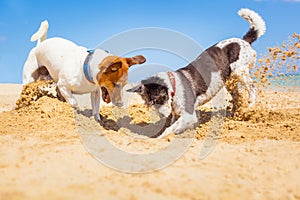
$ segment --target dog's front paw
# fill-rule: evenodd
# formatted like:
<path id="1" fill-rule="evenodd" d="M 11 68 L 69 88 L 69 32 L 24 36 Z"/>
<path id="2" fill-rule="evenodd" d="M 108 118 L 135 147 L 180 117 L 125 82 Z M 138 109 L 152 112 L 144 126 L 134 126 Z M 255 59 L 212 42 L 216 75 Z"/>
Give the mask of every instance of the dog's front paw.
<path id="1" fill-rule="evenodd" d="M 94 116 L 95 120 L 98 122 L 102 121 L 101 120 L 100 114 L 99 113 L 95 115 Z"/>
<path id="2" fill-rule="evenodd" d="M 170 131 L 169 128 L 168 128 L 166 129 L 165 130 L 162 134 L 157 137 L 159 139 L 165 138 L 167 136 L 172 133 L 171 129 Z"/>
<path id="3" fill-rule="evenodd" d="M 78 108 L 78 104 L 76 100 L 74 99 L 69 99 L 69 101 L 68 101 L 70 105 L 74 108 Z"/>

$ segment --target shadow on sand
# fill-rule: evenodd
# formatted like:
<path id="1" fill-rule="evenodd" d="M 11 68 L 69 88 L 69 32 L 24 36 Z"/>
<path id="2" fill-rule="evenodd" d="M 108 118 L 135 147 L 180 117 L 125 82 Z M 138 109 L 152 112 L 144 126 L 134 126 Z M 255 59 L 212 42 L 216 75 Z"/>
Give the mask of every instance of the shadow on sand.
<path id="1" fill-rule="evenodd" d="M 142 123 L 136 124 L 132 123 L 132 118 L 128 116 L 125 116 L 121 118 L 119 118 L 115 121 L 104 116 L 100 115 L 101 119 L 99 123 L 104 129 L 109 130 L 117 131 L 121 128 L 125 128 L 130 130 L 130 131 L 134 133 L 152 138 L 153 138 L 157 137 L 162 134 L 165 129 L 171 125 L 171 123 L 172 115 L 171 115 L 167 117 L 161 117 L 160 120 L 155 123 Z M 204 124 L 210 121 L 212 117 L 212 116 L 217 115 L 221 112 L 219 111 L 214 112 L 212 111 L 207 111 L 197 110 L 197 116 L 199 120 L 195 125 L 195 127 L 199 126 L 200 124 Z M 89 118 L 94 117 L 92 116 L 92 112 L 89 108 L 84 110 L 77 110 L 77 114 L 79 114 Z M 228 113 L 224 110 L 220 111 L 222 112 L 228 114 L 227 117 L 232 115 L 232 113 Z"/>

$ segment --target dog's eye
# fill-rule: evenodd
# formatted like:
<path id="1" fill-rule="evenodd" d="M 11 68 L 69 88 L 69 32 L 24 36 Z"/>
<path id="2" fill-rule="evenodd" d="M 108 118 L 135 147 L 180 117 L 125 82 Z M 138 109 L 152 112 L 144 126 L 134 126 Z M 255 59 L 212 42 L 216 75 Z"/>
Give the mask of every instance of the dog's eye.
<path id="1" fill-rule="evenodd" d="M 118 62 L 113 64 L 109 67 L 112 72 L 116 71 L 121 68 L 122 64 L 121 62 Z"/>
<path id="2" fill-rule="evenodd" d="M 115 88 L 119 88 L 123 86 L 122 85 L 118 83 L 113 83 L 113 85 Z"/>

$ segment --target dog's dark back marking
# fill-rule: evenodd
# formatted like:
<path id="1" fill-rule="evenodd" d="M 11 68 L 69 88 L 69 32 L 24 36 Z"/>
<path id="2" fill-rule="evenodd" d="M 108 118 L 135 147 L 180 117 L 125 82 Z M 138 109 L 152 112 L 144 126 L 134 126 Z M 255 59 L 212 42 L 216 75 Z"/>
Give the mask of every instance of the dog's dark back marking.
<path id="1" fill-rule="evenodd" d="M 248 32 L 243 36 L 243 40 L 247 41 L 249 44 L 252 44 L 258 37 L 257 29 L 256 31 L 254 28 L 250 28 Z"/>
<path id="2" fill-rule="evenodd" d="M 230 43 L 221 49 L 215 45 L 209 48 L 202 53 L 201 53 L 199 57 L 187 66 L 176 71 L 182 77 L 186 79 L 190 82 L 189 87 L 193 87 L 192 89 L 197 97 L 202 94 L 206 92 L 212 80 L 212 72 L 216 72 L 220 71 L 222 80 L 224 81 L 228 79 L 230 75 L 231 71 L 229 65 L 239 59 L 240 45 L 237 43 Z"/>
<path id="3" fill-rule="evenodd" d="M 237 43 L 231 43 L 227 45 L 221 50 L 226 51 L 227 51 L 227 53 L 229 64 L 230 64 L 238 60 L 239 56 L 240 49 L 240 45 Z"/>
<path id="4" fill-rule="evenodd" d="M 237 43 L 230 43 L 222 49 L 225 54 L 225 57 L 223 59 L 225 64 L 225 60 L 228 59 L 228 64 L 226 65 L 220 65 L 219 71 L 220 69 L 221 71 L 222 80 L 225 82 L 229 77 L 231 73 L 231 68 L 228 66 L 232 63 L 233 63 L 239 59 L 240 47 L 241 46 Z M 227 55 L 227 59 L 226 57 Z"/>

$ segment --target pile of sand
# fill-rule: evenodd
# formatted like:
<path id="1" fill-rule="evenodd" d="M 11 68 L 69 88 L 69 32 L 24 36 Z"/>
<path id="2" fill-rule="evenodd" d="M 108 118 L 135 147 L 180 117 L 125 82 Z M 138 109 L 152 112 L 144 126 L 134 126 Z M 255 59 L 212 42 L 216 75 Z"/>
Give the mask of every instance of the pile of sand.
<path id="1" fill-rule="evenodd" d="M 0 129 L 0 134 L 14 132 L 18 131 L 34 133 L 36 131 L 46 131 L 50 129 L 56 128 L 57 131 L 62 130 L 74 130 L 75 126 L 74 119 L 74 112 L 70 105 L 65 102 L 59 100 L 55 91 L 55 87 L 52 86 L 53 82 L 51 81 L 40 81 L 28 84 L 23 86 L 23 89 L 19 98 L 16 102 L 16 109 L 9 111 L 3 112 L 0 116 L 1 120 Z"/>
<path id="2" fill-rule="evenodd" d="M 18 109 L 32 105 L 34 103 L 40 98 L 44 96 L 53 97 L 51 98 L 56 98 L 57 96 L 56 88 L 53 82 L 54 81 L 44 81 L 38 80 L 38 81 L 28 84 L 24 85 L 21 93 L 19 98 L 16 102 L 16 109 Z"/>

